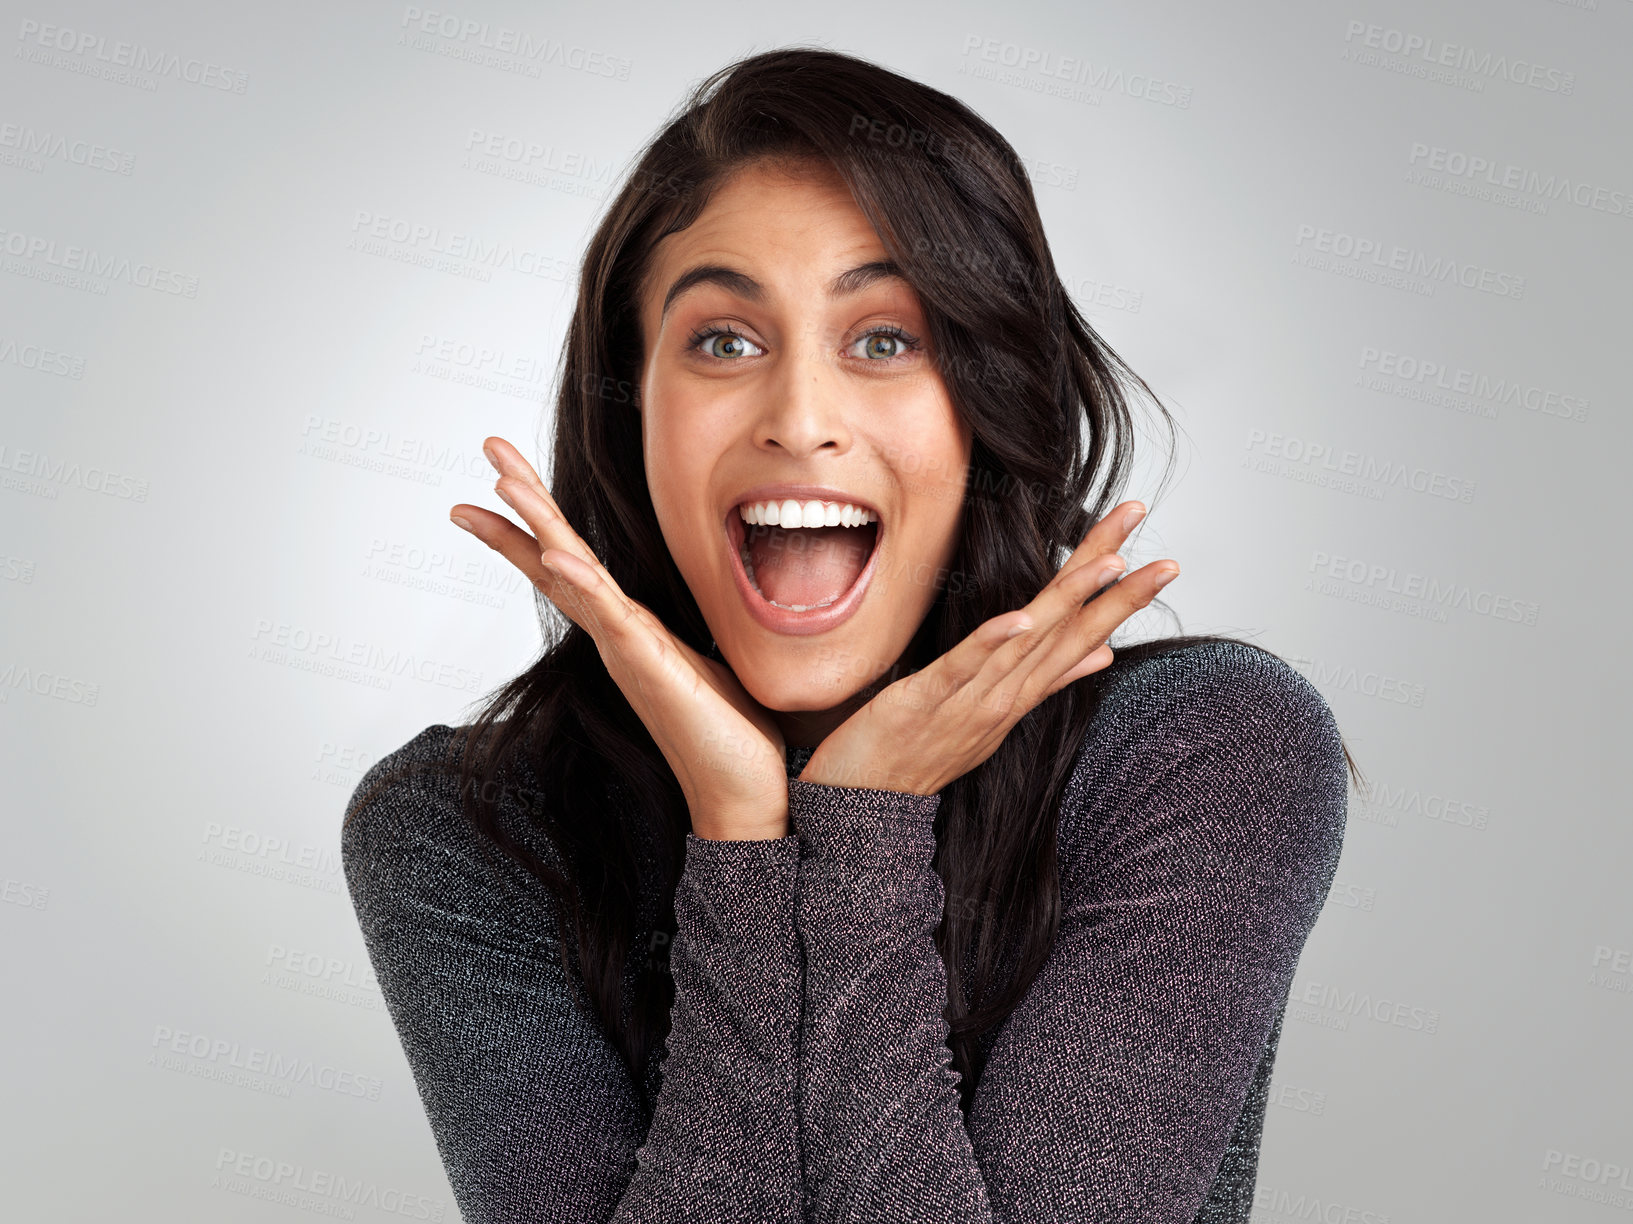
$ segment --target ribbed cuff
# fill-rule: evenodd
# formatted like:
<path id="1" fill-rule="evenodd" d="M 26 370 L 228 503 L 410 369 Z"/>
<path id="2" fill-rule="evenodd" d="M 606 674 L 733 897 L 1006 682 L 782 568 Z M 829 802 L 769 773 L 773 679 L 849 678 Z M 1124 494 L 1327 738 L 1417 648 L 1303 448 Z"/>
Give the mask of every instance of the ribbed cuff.
<path id="1" fill-rule="evenodd" d="M 789 783 L 789 821 L 807 857 L 874 859 L 905 854 L 911 857 L 932 855 L 935 847 L 933 823 L 940 806 L 940 794 L 924 795 L 868 788 L 839 787 L 792 778 Z"/>
<path id="2" fill-rule="evenodd" d="M 792 834 L 777 838 L 753 839 L 722 839 L 702 838 L 689 831 L 686 835 L 686 868 L 709 873 L 727 873 L 739 867 L 770 867 L 797 857 L 798 838 Z"/>

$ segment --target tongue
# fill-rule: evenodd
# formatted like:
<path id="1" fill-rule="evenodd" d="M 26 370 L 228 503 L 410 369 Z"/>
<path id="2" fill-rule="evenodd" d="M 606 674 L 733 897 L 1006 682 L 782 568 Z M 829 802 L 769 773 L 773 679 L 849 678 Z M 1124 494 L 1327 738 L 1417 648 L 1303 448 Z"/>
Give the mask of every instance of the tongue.
<path id="1" fill-rule="evenodd" d="M 851 588 L 866 564 L 877 536 L 876 523 L 861 527 L 785 528 L 761 525 L 748 527 L 747 541 L 757 587 L 766 598 L 784 606 L 813 606 L 832 602 Z"/>

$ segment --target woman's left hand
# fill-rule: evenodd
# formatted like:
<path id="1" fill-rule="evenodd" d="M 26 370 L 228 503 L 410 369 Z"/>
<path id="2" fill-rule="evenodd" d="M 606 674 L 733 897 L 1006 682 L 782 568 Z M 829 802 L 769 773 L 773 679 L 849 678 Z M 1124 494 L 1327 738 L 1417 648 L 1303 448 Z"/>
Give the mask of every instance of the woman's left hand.
<path id="1" fill-rule="evenodd" d="M 992 618 L 934 663 L 887 687 L 821 741 L 799 778 L 838 787 L 859 787 L 931 795 L 986 760 L 1025 713 L 1066 685 L 1109 665 L 1114 656 L 1106 640 L 1129 616 L 1149 604 L 1163 584 L 1180 571 L 1172 558 L 1149 563 L 1088 604 L 1091 594 L 1127 568 L 1116 552 L 1145 511 L 1137 502 L 1124 503 L 1094 525 L 1054 579 L 1026 607 Z"/>

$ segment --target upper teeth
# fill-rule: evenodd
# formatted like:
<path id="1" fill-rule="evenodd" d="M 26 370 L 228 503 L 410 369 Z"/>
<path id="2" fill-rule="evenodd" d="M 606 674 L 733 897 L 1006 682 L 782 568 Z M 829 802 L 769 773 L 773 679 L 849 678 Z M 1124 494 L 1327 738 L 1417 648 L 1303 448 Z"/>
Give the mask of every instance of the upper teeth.
<path id="1" fill-rule="evenodd" d="M 738 508 L 740 516 L 746 523 L 757 525 L 776 525 L 786 528 L 798 527 L 805 528 L 840 526 L 853 527 L 877 521 L 877 516 L 864 508 L 850 504 L 815 500 L 802 502 L 792 499 L 782 501 L 767 501 L 741 504 Z"/>

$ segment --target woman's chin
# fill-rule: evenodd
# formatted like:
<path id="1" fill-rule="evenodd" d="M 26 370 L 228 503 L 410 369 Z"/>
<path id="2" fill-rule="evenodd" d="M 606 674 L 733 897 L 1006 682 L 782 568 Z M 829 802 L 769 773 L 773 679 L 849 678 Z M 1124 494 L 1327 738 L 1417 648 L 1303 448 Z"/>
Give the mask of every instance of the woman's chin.
<path id="1" fill-rule="evenodd" d="M 872 675 L 859 675 L 847 669 L 831 656 L 802 666 L 787 660 L 734 673 L 742 686 L 755 701 L 770 712 L 793 715 L 805 715 L 833 711 L 860 696 L 870 683 Z"/>
<path id="2" fill-rule="evenodd" d="M 767 679 L 769 683 L 759 683 L 760 677 L 738 677 L 743 686 L 760 705 L 773 713 L 802 714 L 817 713 L 832 710 L 857 695 L 863 687 L 863 682 L 845 676 L 834 668 L 824 672 L 798 678 L 783 676 Z"/>

